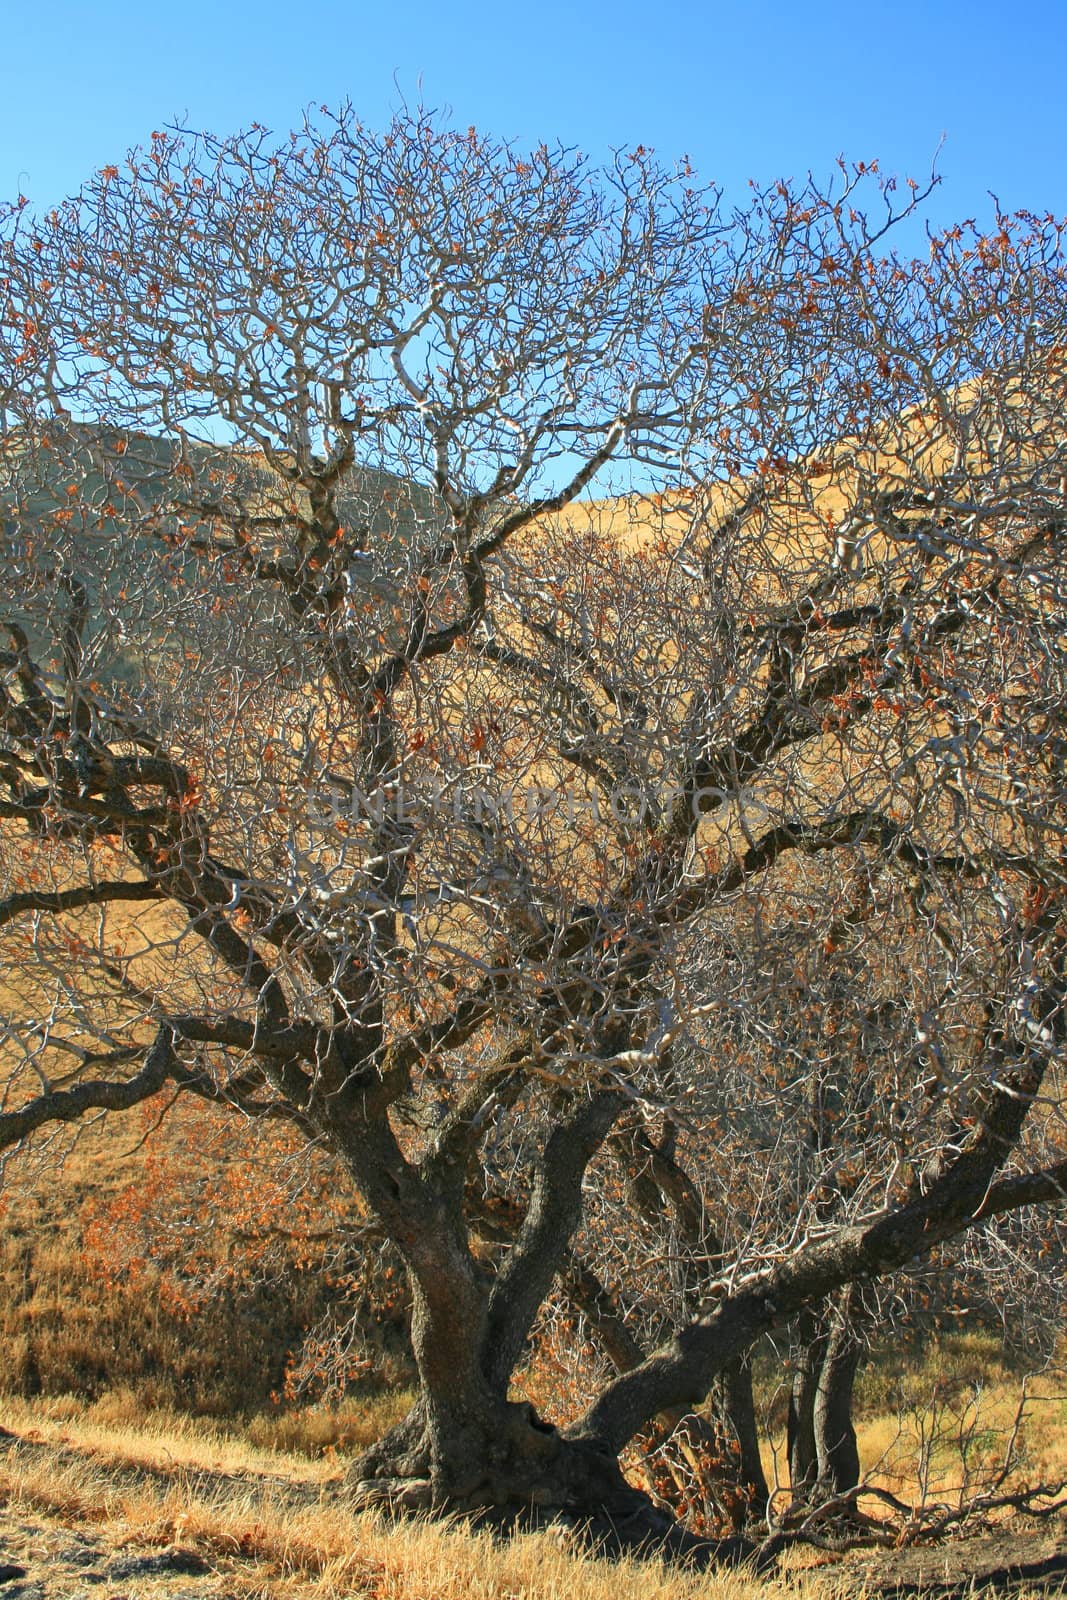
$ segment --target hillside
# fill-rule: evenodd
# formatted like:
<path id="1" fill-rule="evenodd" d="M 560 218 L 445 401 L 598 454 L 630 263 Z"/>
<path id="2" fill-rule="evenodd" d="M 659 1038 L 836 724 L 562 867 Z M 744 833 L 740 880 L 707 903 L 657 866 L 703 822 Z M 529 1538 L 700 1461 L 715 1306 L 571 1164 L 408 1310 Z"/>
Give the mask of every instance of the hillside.
<path id="1" fill-rule="evenodd" d="M 162 606 L 162 594 L 192 557 L 186 547 L 212 535 L 214 506 L 246 519 L 249 527 L 294 524 L 309 508 L 284 477 L 284 463 L 272 467 L 263 454 L 68 423 L 41 429 L 32 442 L 16 429 L 0 441 L 0 553 L 9 570 L 48 571 L 50 549 L 56 578 L 65 572 L 85 586 L 92 619 L 88 637 L 97 679 L 134 684 L 143 673 L 138 652 L 166 647 L 173 625 Z M 432 493 L 398 474 L 361 465 L 347 473 L 337 504 L 338 514 L 363 548 L 351 571 L 354 591 L 380 607 L 388 607 L 413 548 L 435 537 L 440 524 Z M 155 590 L 160 596 L 157 630 L 135 646 L 123 638 L 124 597 Z M 48 637 L 41 613 L 51 597 L 27 595 L 27 603 L 12 614 L 34 645 Z"/>

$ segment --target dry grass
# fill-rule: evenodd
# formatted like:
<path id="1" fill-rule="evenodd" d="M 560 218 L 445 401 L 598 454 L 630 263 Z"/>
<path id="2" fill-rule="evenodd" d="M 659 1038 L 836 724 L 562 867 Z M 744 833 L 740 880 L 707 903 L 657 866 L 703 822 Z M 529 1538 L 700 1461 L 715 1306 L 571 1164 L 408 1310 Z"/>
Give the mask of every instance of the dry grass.
<path id="1" fill-rule="evenodd" d="M 865 1481 L 914 1505 L 926 1500 L 953 1501 L 970 1496 L 1002 1470 L 1007 1454 L 1011 1462 L 1004 1489 L 1067 1481 L 1067 1343 L 1062 1343 L 1054 1360 L 1040 1373 L 1027 1375 L 1016 1359 L 1009 1359 L 997 1334 L 975 1329 L 965 1334 L 939 1334 L 918 1355 L 903 1344 L 876 1353 L 860 1372 L 853 1406 L 858 1445 Z M 757 1368 L 757 1401 L 765 1431 L 761 1451 L 768 1484 L 782 1484 L 782 1499 L 787 1499 L 786 1398 L 778 1366 Z"/>
<path id="2" fill-rule="evenodd" d="M 371 1444 L 406 1413 L 414 1399 L 411 1391 L 400 1389 L 333 1407 L 312 1407 L 227 1421 L 146 1406 L 135 1390 L 117 1388 L 90 1403 L 70 1395 L 29 1400 L 14 1396 L 0 1396 L 0 1425 L 21 1436 L 133 1466 L 168 1470 L 179 1464 L 183 1469 L 227 1473 L 279 1473 L 303 1482 L 324 1481 L 338 1452 L 353 1453 Z"/>
<path id="3" fill-rule="evenodd" d="M 799 1552 L 773 1582 L 728 1572 L 693 1574 L 649 1562 L 595 1560 L 564 1529 L 526 1535 L 504 1542 L 466 1529 L 423 1520 L 394 1526 L 372 1514 L 352 1515 L 344 1505 L 341 1466 L 331 1450 L 311 1461 L 309 1430 L 328 1427 L 322 1416 L 290 1419 L 290 1431 L 301 1452 L 280 1450 L 281 1435 L 265 1440 L 258 1430 L 162 1412 L 147 1415 L 127 1391 L 86 1406 L 73 1399 L 0 1400 L 0 1425 L 20 1436 L 20 1443 L 0 1452 L 0 1508 L 87 1529 L 109 1546 L 190 1546 L 208 1559 L 230 1595 L 290 1600 L 349 1596 L 396 1600 L 655 1600 L 825 1600 L 843 1578 L 811 1563 L 823 1559 Z M 1067 1476 L 1067 1386 L 1050 1376 L 1032 1385 L 1030 1419 L 1015 1482 Z M 866 1419 L 859 1434 L 863 1460 L 879 1463 L 871 1478 L 913 1500 L 919 1497 L 916 1466 L 923 1424 L 917 1408 L 909 1420 L 885 1414 Z M 1019 1383 L 1005 1374 L 989 1384 L 981 1416 L 989 1460 L 997 1457 L 1014 1415 Z M 941 1495 L 961 1476 L 946 1433 L 926 1490 Z M 363 1413 L 364 1430 L 386 1427 L 409 1397 L 398 1395 Z M 930 1376 L 915 1373 L 916 1390 Z"/>
<path id="4" fill-rule="evenodd" d="M 81 1130 L 65 1160 L 29 1157 L 8 1165 L 0 1197 L 0 1392 L 55 1396 L 72 1393 L 88 1401 L 117 1389 L 135 1391 L 143 1408 L 222 1416 L 278 1413 L 272 1396 L 284 1393 L 288 1373 L 308 1365 L 310 1390 L 300 1400 L 318 1399 L 316 1352 L 333 1323 L 343 1326 L 358 1310 L 367 1338 L 349 1351 L 367 1393 L 402 1387 L 411 1370 L 404 1341 L 404 1303 L 394 1286 L 356 1282 L 345 1229 L 359 1216 L 356 1200 L 338 1187 L 295 1140 L 284 1144 L 236 1118 L 190 1101 L 180 1103 L 153 1134 L 157 1107 L 101 1121 Z M 358 1444 L 346 1416 L 343 1431 L 322 1443 Z M 291 1177 L 298 1196 L 287 1208 Z"/>
<path id="5" fill-rule="evenodd" d="M 0 1501 L 21 1517 L 37 1514 L 71 1525 L 89 1526 L 112 1547 L 180 1544 L 206 1555 L 225 1582 L 227 1593 L 286 1600 L 362 1596 L 383 1600 L 574 1600 L 734 1600 L 819 1597 L 818 1584 L 763 1583 L 734 1573 L 690 1574 L 649 1562 L 595 1560 L 566 1532 L 548 1531 L 499 1542 L 487 1535 L 428 1521 L 392 1526 L 372 1514 L 348 1514 L 338 1494 L 338 1473 L 302 1460 L 219 1446 L 186 1426 L 138 1442 L 87 1423 L 60 1422 L 44 1408 L 4 1405 L 0 1412 L 6 1424 L 36 1421 L 35 1433 L 64 1440 L 63 1448 L 16 1447 L 0 1455 Z M 126 1469 L 132 1456 L 159 1456 L 166 1438 L 171 1457 L 166 1471 L 132 1475 Z M 201 1482 L 188 1474 L 209 1460 L 246 1480 Z"/>
<path id="6" fill-rule="evenodd" d="M 891 1415 L 872 1416 L 857 1430 L 862 1461 L 869 1464 L 871 1480 L 905 1498 L 935 1498 L 949 1501 L 1000 1472 L 1019 1423 L 1006 1488 L 1067 1480 L 1067 1379 L 1062 1372 L 1048 1372 L 1026 1383 L 1008 1377 L 975 1386 L 953 1396 L 928 1387 L 922 1401 Z"/>

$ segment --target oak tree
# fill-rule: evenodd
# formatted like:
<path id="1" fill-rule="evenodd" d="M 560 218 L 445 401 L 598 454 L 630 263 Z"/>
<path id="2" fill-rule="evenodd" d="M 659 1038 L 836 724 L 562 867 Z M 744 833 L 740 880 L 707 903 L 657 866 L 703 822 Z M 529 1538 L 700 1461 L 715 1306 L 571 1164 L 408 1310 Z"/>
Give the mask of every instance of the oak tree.
<path id="1" fill-rule="evenodd" d="M 753 193 L 741 211 L 638 145 L 600 170 L 563 148 L 516 149 L 414 112 L 375 135 L 344 109 L 279 140 L 258 125 L 232 139 L 169 129 L 46 215 L 10 205 L 0 235 L 4 650 L 0 651 L 4 1147 L 42 1148 L 96 1115 L 196 1095 L 250 1119 L 282 1119 L 328 1157 L 405 1264 L 420 1392 L 412 1414 L 353 1467 L 359 1500 L 473 1509 L 554 1508 L 676 1537 L 617 1461 L 648 1423 L 698 1406 L 762 1335 L 1004 1213 L 1063 1198 L 1065 301 L 1060 231 L 1051 218 L 1005 217 L 931 237 L 919 261 L 893 253 L 892 231 L 922 197 L 865 167 Z M 521 1371 L 541 1308 L 562 1292 L 581 1310 L 612 1367 L 581 1413 L 559 1427 L 522 1397 Z"/>

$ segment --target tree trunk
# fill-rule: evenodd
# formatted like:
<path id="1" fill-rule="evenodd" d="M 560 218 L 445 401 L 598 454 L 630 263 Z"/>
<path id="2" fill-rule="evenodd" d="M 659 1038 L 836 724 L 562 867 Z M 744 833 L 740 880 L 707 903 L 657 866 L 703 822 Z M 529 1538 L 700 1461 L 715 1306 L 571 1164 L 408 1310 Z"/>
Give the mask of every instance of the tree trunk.
<path id="1" fill-rule="evenodd" d="M 787 1442 L 792 1493 L 795 1500 L 826 1499 L 846 1492 L 860 1481 L 860 1464 L 852 1411 L 855 1379 L 862 1349 L 855 1327 L 862 1312 L 851 1287 L 838 1297 L 829 1328 L 823 1319 L 810 1315 L 801 1320 L 801 1352 L 795 1367 L 789 1410 Z"/>
<path id="2" fill-rule="evenodd" d="M 852 1412 L 854 1385 L 861 1354 L 861 1344 L 857 1336 L 853 1318 L 852 1295 L 849 1291 L 842 1300 L 841 1315 L 828 1336 L 814 1402 L 813 1419 L 817 1456 L 819 1494 L 828 1498 L 842 1494 L 857 1486 L 860 1480 L 860 1462 Z"/>
<path id="3" fill-rule="evenodd" d="M 624 1477 L 616 1455 L 594 1441 L 566 1439 L 527 1403 L 507 1399 L 508 1384 L 492 1360 L 485 1315 L 471 1323 L 456 1319 L 453 1302 L 457 1285 L 451 1280 L 429 1281 L 424 1259 L 419 1280 L 413 1277 L 412 1343 L 420 1377 L 420 1396 L 407 1416 L 351 1465 L 349 1482 L 356 1507 L 379 1506 L 398 1513 L 429 1510 L 458 1513 L 494 1527 L 531 1527 L 559 1519 L 583 1529 L 599 1548 L 616 1553 L 644 1548 L 703 1562 L 746 1559 L 754 1548 L 744 1539 L 712 1540 L 695 1538 Z"/>
<path id="4" fill-rule="evenodd" d="M 799 1320 L 799 1352 L 795 1362 L 789 1402 L 787 1426 L 787 1448 L 791 1492 L 794 1500 L 806 1500 L 812 1495 L 818 1476 L 818 1455 L 814 1421 L 815 1402 L 827 1338 L 814 1314 L 805 1313 Z"/>
<path id="5" fill-rule="evenodd" d="M 508 1400 L 506 1382 L 496 1381 L 477 1329 L 452 1320 L 446 1328 L 438 1326 L 448 1307 L 427 1295 L 422 1284 L 414 1282 L 413 1345 L 420 1376 L 420 1395 L 410 1414 L 352 1464 L 349 1476 L 357 1506 L 378 1505 L 400 1512 L 426 1510 L 459 1512 L 496 1526 L 535 1525 L 558 1517 L 590 1526 L 594 1539 L 620 1549 L 651 1543 L 669 1552 L 696 1554 L 717 1549 L 707 1541 L 696 1541 L 625 1479 L 615 1456 L 591 1442 L 566 1440 L 527 1403 Z"/>
<path id="6" fill-rule="evenodd" d="M 717 1381 L 713 1393 L 713 1406 L 723 1438 L 734 1464 L 736 1487 L 744 1508 L 745 1520 L 765 1519 L 770 1493 L 761 1459 L 749 1356 L 743 1356 L 729 1364 Z"/>
<path id="7" fill-rule="evenodd" d="M 379 1507 L 396 1514 L 431 1510 L 458 1513 L 481 1525 L 503 1530 L 529 1529 L 557 1522 L 573 1527 L 602 1554 L 641 1553 L 680 1557 L 697 1566 L 746 1561 L 757 1548 L 745 1538 L 712 1539 L 695 1537 L 625 1478 L 615 1457 L 588 1441 L 566 1439 L 539 1418 L 528 1403 L 499 1400 L 476 1416 L 460 1418 L 449 1408 L 450 1427 L 429 1420 L 435 1408 L 423 1393 L 407 1417 L 353 1463 L 348 1478 L 354 1508 Z"/>
<path id="8" fill-rule="evenodd" d="M 581 1183 L 590 1157 L 617 1114 L 620 1099 L 614 1091 L 574 1098 L 547 1139 L 527 1213 L 504 1262 L 491 1280 L 470 1252 L 463 1206 L 464 1163 L 452 1159 L 442 1138 L 437 1165 L 420 1174 L 408 1167 L 385 1131 L 380 1133 L 385 1158 L 363 1178 L 405 1262 L 412 1290 L 412 1346 L 420 1381 L 420 1395 L 410 1414 L 353 1463 L 348 1477 L 355 1506 L 377 1505 L 400 1512 L 430 1510 L 461 1513 L 494 1526 L 534 1525 L 560 1518 L 587 1529 L 598 1546 L 618 1551 L 642 1547 L 702 1560 L 745 1558 L 753 1552 L 748 1542 L 697 1540 L 624 1478 L 616 1452 L 597 1441 L 565 1438 L 527 1403 L 508 1400 L 509 1380 L 536 1311 L 566 1255 L 581 1213 Z M 369 1166 L 367 1142 L 352 1149 L 352 1168 Z"/>

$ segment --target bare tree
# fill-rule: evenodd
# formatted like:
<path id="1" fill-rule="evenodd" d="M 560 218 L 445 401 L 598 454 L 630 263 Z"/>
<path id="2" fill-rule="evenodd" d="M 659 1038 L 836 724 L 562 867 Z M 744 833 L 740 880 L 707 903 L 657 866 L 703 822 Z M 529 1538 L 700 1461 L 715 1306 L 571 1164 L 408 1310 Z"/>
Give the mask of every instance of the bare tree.
<path id="1" fill-rule="evenodd" d="M 4 1070 L 0 1144 L 38 1146 L 91 1116 L 185 1093 L 291 1123 L 333 1156 L 407 1267 L 421 1393 L 412 1414 L 353 1469 L 362 1498 L 466 1508 L 554 1507 L 667 1529 L 618 1469 L 618 1453 L 648 1422 L 696 1406 L 760 1337 L 853 1282 L 883 1276 L 1006 1208 L 1062 1199 L 1064 536 L 1064 279 L 1057 228 L 1029 217 L 933 238 L 926 261 L 897 260 L 883 236 L 916 202 L 859 168 L 829 186 L 757 192 L 739 214 L 638 147 L 600 173 L 563 149 L 522 152 L 409 115 L 375 137 L 346 110 L 279 142 L 259 127 L 231 140 L 169 131 L 46 217 L 10 207 L 2 231 L 4 609 L 2 698 Z M 565 1431 L 510 1395 L 538 1310 L 561 1277 L 596 1307 L 620 1369 Z M 630 1291 L 659 1272 L 681 1290 L 673 1320 Z M 621 1273 L 613 1206 L 644 1241 Z M 631 494 L 584 500 L 594 482 Z M 809 1136 L 814 1105 L 833 1136 Z"/>

